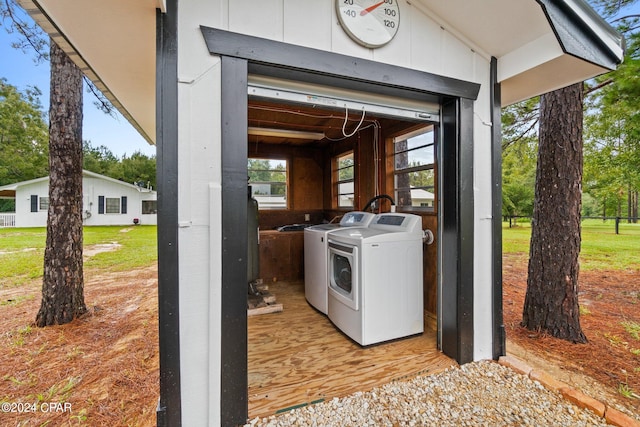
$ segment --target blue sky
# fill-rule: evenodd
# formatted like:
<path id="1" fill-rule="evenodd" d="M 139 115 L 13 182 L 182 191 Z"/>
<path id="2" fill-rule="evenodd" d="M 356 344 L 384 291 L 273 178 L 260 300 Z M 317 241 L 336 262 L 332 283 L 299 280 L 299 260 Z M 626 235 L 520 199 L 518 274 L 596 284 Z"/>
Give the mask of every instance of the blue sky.
<path id="1" fill-rule="evenodd" d="M 150 145 L 129 123 L 126 119 L 119 114 L 114 118 L 98 110 L 93 104 L 95 96 L 85 91 L 83 95 L 84 101 L 83 140 L 89 140 L 94 148 L 103 145 L 108 148 L 117 156 L 130 155 L 137 151 L 149 156 L 155 155 L 155 146 Z M 7 82 L 22 91 L 29 86 L 36 86 L 43 92 L 40 100 L 44 111 L 48 111 L 49 103 L 49 81 L 50 67 L 48 61 L 36 65 L 33 53 L 24 53 L 20 50 L 11 47 L 11 43 L 17 41 L 17 34 L 8 34 L 5 27 L 0 24 L 0 78 L 5 78 Z"/>

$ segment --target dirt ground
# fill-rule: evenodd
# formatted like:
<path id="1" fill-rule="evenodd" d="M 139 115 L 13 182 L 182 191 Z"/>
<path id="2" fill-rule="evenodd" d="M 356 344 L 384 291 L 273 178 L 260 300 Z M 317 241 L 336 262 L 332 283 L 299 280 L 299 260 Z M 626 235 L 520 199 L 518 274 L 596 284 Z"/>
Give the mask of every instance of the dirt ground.
<path id="1" fill-rule="evenodd" d="M 85 302 L 89 310 L 87 314 L 67 325 L 38 328 L 33 325 L 40 302 L 41 279 L 19 289 L 3 289 L 0 285 L 0 400 L 2 407 L 0 426 L 65 426 L 69 425 L 106 426 L 154 426 L 159 393 L 158 327 L 157 312 L 157 265 L 142 269 L 108 274 L 85 272 Z"/>
<path id="2" fill-rule="evenodd" d="M 589 341 L 585 344 L 574 344 L 530 331 L 520 326 L 527 281 L 527 256 L 504 255 L 503 264 L 503 303 L 507 340 L 507 352 L 527 361 L 532 366 L 544 369 L 563 381 L 580 389 L 590 396 L 614 405 L 628 414 L 640 419 L 640 323 L 640 270 L 621 271 L 581 271 L 579 278 L 579 303 L 581 307 L 580 324 Z"/>
<path id="3" fill-rule="evenodd" d="M 108 274 L 86 272 L 85 277 L 85 300 L 90 312 L 68 325 L 40 328 L 32 326 L 40 301 L 40 280 L 35 281 L 19 289 L 5 289 L 0 285 L 0 398 L 3 410 L 0 414 L 0 426 L 76 425 L 155 426 L 155 413 L 159 394 L 158 379 L 157 265 L 142 269 Z M 640 323 L 640 271 L 582 272 L 580 278 L 580 300 L 584 309 L 581 324 L 589 340 L 588 344 L 576 345 L 525 330 L 519 326 L 526 285 L 526 257 L 507 256 L 504 260 L 504 315 L 508 338 L 507 351 L 575 386 L 593 397 L 613 403 L 629 414 L 640 414 L 640 400 L 636 397 L 623 397 L 618 390 L 640 394 L 640 341 L 624 329 L 623 322 Z"/>

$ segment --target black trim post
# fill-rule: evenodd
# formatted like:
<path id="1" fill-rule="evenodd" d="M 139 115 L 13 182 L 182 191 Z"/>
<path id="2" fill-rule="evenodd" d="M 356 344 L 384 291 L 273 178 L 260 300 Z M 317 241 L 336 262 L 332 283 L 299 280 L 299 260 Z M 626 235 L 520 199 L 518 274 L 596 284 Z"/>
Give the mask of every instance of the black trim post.
<path id="1" fill-rule="evenodd" d="M 491 140 L 492 154 L 492 277 L 493 284 L 492 289 L 492 313 L 493 335 L 492 356 L 495 360 L 506 354 L 506 338 L 503 317 L 502 256 L 502 157 L 501 100 L 501 87 L 497 79 L 497 59 L 492 56 L 490 66 L 490 91 L 492 134 Z"/>
<path id="2" fill-rule="evenodd" d="M 247 279 L 247 247 L 248 243 L 246 195 L 247 191 L 248 115 L 248 102 L 247 89 L 248 67 L 246 60 L 221 56 L 221 67 L 222 179 L 222 320 L 221 343 L 221 422 L 223 426 L 241 425 L 245 423 L 248 417 L 248 388 Z"/>
<path id="3" fill-rule="evenodd" d="M 460 132 L 459 171 L 458 191 L 460 204 L 458 244 L 459 244 L 460 273 L 458 286 L 459 292 L 458 299 L 459 345 L 460 351 L 458 360 L 459 364 L 474 361 L 474 312 L 473 308 L 474 300 L 474 173 L 473 165 L 474 159 L 473 152 L 474 148 L 473 127 L 473 101 L 465 98 L 460 98 L 460 115 L 458 119 Z"/>
<path id="4" fill-rule="evenodd" d="M 440 312 L 442 338 L 441 347 L 443 352 L 462 364 L 473 360 L 474 345 L 473 338 L 473 270 L 474 240 L 473 165 L 473 101 L 464 99 L 450 99 L 443 102 L 441 114 L 442 120 L 442 133 L 441 156 L 439 167 L 441 182 L 438 186 L 441 190 L 440 221 L 441 232 L 440 271 L 441 297 Z"/>
<path id="5" fill-rule="evenodd" d="M 177 0 L 168 0 L 165 15 L 157 9 L 156 82 L 156 119 L 158 206 L 158 224 L 157 228 L 158 250 L 158 277 L 160 384 L 160 397 L 157 410 L 157 426 L 181 426 L 180 354 L 179 323 L 179 265 L 178 242 L 178 117 L 177 94 L 178 90 L 177 67 Z"/>
<path id="6" fill-rule="evenodd" d="M 402 67 L 271 40 L 264 39 L 202 26 L 201 31 L 211 54 L 247 59 L 252 73 L 272 76 L 287 79 L 309 80 L 308 72 L 313 71 L 313 83 L 358 90 L 373 90 L 377 93 L 438 102 L 441 95 L 476 99 L 480 88 L 479 84 Z M 438 97 L 425 98 L 425 93 L 438 95 Z M 373 87 L 370 83 L 377 83 Z M 416 90 L 420 94 L 416 97 Z"/>
<path id="7" fill-rule="evenodd" d="M 600 16 L 587 5 L 584 10 L 596 24 L 589 24 L 567 1 L 547 0 L 535 0 L 540 4 L 562 50 L 566 53 L 575 57 L 592 63 L 598 66 L 613 70 L 621 63 L 622 57 L 618 56 L 618 52 L 606 43 L 607 37 L 624 51 L 625 47 L 625 39 Z"/>
<path id="8" fill-rule="evenodd" d="M 440 321 L 439 326 L 441 333 L 441 350 L 447 355 L 457 360 L 459 355 L 458 340 L 457 304 L 458 260 L 457 238 L 458 230 L 457 218 L 458 204 L 457 188 L 458 164 L 458 133 L 457 128 L 458 104 L 457 100 L 446 100 L 443 104 L 441 111 L 441 131 L 442 135 L 438 168 L 439 172 L 439 223 L 440 233 L 439 268 L 440 302 L 438 309 Z"/>

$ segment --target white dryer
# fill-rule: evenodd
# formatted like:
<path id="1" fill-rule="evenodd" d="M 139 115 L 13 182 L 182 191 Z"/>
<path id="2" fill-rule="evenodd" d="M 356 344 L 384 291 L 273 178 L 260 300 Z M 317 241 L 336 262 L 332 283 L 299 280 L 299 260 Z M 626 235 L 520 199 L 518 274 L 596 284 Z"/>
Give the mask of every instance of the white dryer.
<path id="1" fill-rule="evenodd" d="M 367 227 L 376 215 L 372 213 L 354 211 L 344 215 L 339 223 L 331 224 L 321 224 L 305 228 L 304 233 L 304 265 L 305 287 L 305 296 L 307 300 L 311 305 L 324 314 L 327 314 L 327 306 L 328 278 L 327 274 L 328 266 L 327 261 L 328 257 L 327 234 L 345 227 Z"/>
<path id="2" fill-rule="evenodd" d="M 328 235 L 329 263 L 328 318 L 342 331 L 359 344 L 364 346 L 421 333 L 424 329 L 423 322 L 423 235 L 420 216 L 401 213 L 383 213 L 376 216 L 368 228 L 348 229 L 337 230 Z"/>

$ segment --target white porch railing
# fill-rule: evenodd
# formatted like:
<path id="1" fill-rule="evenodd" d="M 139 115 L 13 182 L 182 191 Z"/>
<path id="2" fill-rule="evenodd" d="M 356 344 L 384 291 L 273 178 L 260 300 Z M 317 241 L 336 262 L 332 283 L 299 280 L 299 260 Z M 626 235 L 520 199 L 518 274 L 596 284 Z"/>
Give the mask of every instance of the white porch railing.
<path id="1" fill-rule="evenodd" d="M 15 213 L 0 213 L 0 228 L 11 227 L 15 227 Z"/>

